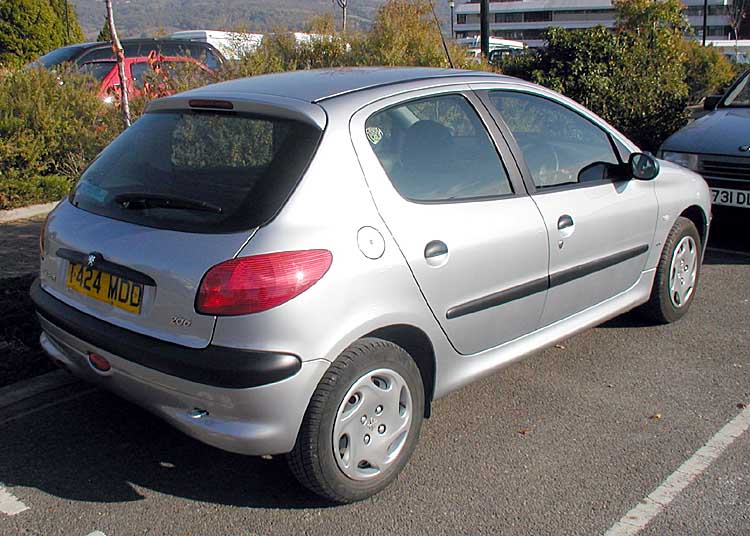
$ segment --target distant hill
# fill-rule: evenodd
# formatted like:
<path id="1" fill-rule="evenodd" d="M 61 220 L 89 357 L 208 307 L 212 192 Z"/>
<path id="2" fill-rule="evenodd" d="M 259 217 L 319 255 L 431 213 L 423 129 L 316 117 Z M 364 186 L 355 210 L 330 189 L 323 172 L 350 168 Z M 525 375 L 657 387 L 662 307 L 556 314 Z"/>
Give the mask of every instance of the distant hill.
<path id="1" fill-rule="evenodd" d="M 340 20 L 340 10 L 329 0 L 113 0 L 115 19 L 121 37 L 146 37 L 180 30 L 201 29 L 226 30 L 240 29 L 263 32 L 279 28 L 301 30 L 312 16 L 329 12 L 334 14 L 336 20 Z M 104 22 L 105 9 L 103 0 L 71 0 L 87 39 L 95 39 Z M 364 29 L 371 25 L 377 9 L 386 0 L 349 0 L 348 22 L 349 28 Z M 444 25 L 449 24 L 449 14 L 446 0 L 433 0 Z"/>

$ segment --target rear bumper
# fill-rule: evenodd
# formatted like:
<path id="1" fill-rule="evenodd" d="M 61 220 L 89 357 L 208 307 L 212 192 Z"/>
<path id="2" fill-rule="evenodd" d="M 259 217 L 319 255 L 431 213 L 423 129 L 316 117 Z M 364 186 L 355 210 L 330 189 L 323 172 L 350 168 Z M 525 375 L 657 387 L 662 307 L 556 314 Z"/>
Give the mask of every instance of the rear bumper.
<path id="1" fill-rule="evenodd" d="M 201 349 L 190 348 L 143 335 L 118 327 L 87 314 L 65 304 L 42 289 L 39 278 L 31 285 L 30 294 L 39 315 L 68 333 L 85 340 L 99 348 L 117 354 L 122 358 L 169 375 L 205 385 L 228 388 L 248 388 L 276 382 L 291 377 L 301 369 L 301 360 L 295 355 L 273 352 L 266 352 L 211 346 Z"/>
<path id="2" fill-rule="evenodd" d="M 309 401 L 320 379 L 330 364 L 324 360 L 312 360 L 299 365 L 296 373 L 281 380 L 253 387 L 230 388 L 200 383 L 165 373 L 122 356 L 133 349 L 122 347 L 112 350 L 109 344 L 100 346 L 87 336 L 71 332 L 50 315 L 49 310 L 38 306 L 39 292 L 49 296 L 36 282 L 32 290 L 43 332 L 40 340 L 43 348 L 50 356 L 79 378 L 107 389 L 151 411 L 185 433 L 203 442 L 228 451 L 250 455 L 279 454 L 291 451 Z M 92 352 L 105 356 L 112 368 L 104 374 L 91 366 L 87 356 Z M 206 354 L 206 360 L 210 363 L 211 357 Z"/>

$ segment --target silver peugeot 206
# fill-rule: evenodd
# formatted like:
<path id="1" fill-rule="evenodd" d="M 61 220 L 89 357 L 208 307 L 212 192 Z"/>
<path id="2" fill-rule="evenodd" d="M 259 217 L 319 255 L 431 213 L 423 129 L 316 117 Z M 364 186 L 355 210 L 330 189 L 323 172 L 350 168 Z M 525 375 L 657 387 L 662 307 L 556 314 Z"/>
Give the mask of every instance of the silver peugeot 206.
<path id="1" fill-rule="evenodd" d="M 655 322 L 673 322 L 685 314 L 694 298 L 711 217 L 709 189 L 699 174 L 646 154 L 596 115 L 557 93 L 514 78 L 458 70 L 371 68 L 284 73 L 216 84 L 152 102 L 143 116 L 102 152 L 50 216 L 41 236 L 41 276 L 30 289 L 43 330 L 40 342 L 53 360 L 74 374 L 136 402 L 189 435 L 221 449 L 251 455 L 286 455 L 293 474 L 309 489 L 337 503 L 361 500 L 385 488 L 406 465 L 435 399 L 575 333 L 639 306 Z"/>

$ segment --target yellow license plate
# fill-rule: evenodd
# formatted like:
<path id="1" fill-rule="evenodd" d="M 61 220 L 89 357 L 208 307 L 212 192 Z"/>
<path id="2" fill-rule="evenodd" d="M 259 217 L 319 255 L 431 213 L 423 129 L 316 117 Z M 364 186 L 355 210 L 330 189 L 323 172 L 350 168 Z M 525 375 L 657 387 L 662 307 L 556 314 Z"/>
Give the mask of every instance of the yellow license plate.
<path id="1" fill-rule="evenodd" d="M 68 287 L 82 294 L 134 314 L 140 314 L 143 295 L 143 284 L 130 281 L 125 278 L 79 264 L 71 263 L 68 268 L 67 283 Z"/>

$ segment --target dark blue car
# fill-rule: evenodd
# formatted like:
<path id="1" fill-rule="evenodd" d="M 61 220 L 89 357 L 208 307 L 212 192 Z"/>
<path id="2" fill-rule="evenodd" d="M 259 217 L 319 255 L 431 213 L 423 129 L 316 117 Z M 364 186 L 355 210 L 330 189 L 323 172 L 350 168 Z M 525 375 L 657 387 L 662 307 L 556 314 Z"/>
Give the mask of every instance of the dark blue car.
<path id="1" fill-rule="evenodd" d="M 750 210 L 750 69 L 738 78 L 724 95 L 707 97 L 703 107 L 710 112 L 691 123 L 667 139 L 660 148 L 659 157 L 674 162 L 702 174 L 711 188 L 713 205 L 744 208 Z"/>

